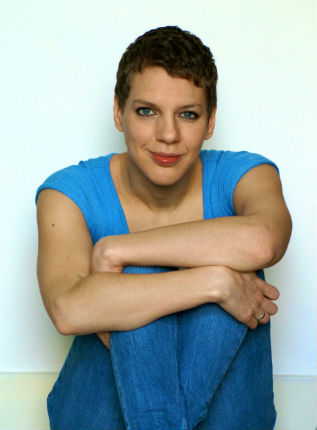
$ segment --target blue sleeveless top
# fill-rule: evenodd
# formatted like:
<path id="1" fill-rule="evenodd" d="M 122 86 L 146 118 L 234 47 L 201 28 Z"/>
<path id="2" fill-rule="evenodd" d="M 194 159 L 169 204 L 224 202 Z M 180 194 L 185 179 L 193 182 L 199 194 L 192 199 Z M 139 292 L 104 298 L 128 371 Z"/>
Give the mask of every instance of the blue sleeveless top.
<path id="1" fill-rule="evenodd" d="M 129 234 L 127 222 L 117 193 L 113 182 L 109 167 L 112 154 L 109 155 L 87 160 L 60 170 L 48 177 L 36 191 L 36 203 L 40 191 L 47 188 L 60 191 L 76 203 L 85 219 L 94 245 L 102 237 L 110 235 Z M 238 152 L 211 150 L 201 150 L 200 155 L 203 168 L 203 193 L 204 219 L 235 215 L 233 204 L 233 193 L 238 182 L 247 171 L 260 164 L 269 164 L 278 169 L 274 163 L 263 156 L 245 151 Z"/>

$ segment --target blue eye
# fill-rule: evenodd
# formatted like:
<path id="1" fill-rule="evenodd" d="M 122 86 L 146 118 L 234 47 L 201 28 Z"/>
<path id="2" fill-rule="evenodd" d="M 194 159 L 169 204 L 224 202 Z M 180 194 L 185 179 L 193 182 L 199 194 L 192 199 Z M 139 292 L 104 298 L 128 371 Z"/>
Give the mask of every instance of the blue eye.
<path id="1" fill-rule="evenodd" d="M 186 111 L 181 114 L 182 117 L 186 119 L 194 119 L 198 118 L 198 114 L 196 112 Z"/>
<path id="2" fill-rule="evenodd" d="M 142 116 L 150 116 L 154 114 L 154 113 L 151 108 L 146 107 L 142 107 L 137 109 L 137 113 Z"/>

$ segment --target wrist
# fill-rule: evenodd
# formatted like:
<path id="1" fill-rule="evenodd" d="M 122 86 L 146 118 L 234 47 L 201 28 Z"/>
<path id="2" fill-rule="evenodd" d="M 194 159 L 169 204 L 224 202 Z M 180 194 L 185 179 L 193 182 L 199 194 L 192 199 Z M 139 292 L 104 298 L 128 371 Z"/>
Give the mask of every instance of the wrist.
<path id="1" fill-rule="evenodd" d="M 116 236 L 107 236 L 100 239 L 94 246 L 91 259 L 91 272 L 116 272 L 121 273 L 123 267 L 121 263 L 120 252 L 117 246 Z"/>
<path id="2" fill-rule="evenodd" d="M 194 268 L 188 269 L 187 273 L 192 273 L 195 278 L 194 284 L 196 289 L 199 285 L 200 292 L 205 298 L 207 302 L 213 303 L 217 303 L 221 302 L 224 298 L 223 279 L 223 271 L 221 266 L 203 266 L 205 267 Z"/>
<path id="3" fill-rule="evenodd" d="M 229 295 L 228 286 L 228 282 L 225 280 L 228 280 L 228 268 L 224 266 L 210 266 L 210 295 L 211 301 L 215 303 L 220 304 L 228 299 L 228 293 Z"/>
<path id="4" fill-rule="evenodd" d="M 123 253 L 124 248 L 122 245 L 122 237 L 123 236 L 119 235 L 118 236 L 114 235 L 115 236 L 107 236 L 105 239 L 105 245 L 104 254 L 106 258 L 113 267 L 119 266 L 120 267 L 126 266 L 128 264 L 125 258 L 124 257 L 124 251 Z"/>
<path id="5" fill-rule="evenodd" d="M 142 241 L 138 235 L 138 233 L 128 233 L 130 234 L 125 234 L 107 237 L 108 241 L 107 248 L 108 248 L 107 252 L 109 252 L 109 257 L 114 264 L 117 264 L 123 267 L 128 266 L 143 266 L 150 265 L 147 258 L 148 254 L 145 254 L 141 251 L 145 248 L 139 245 Z"/>
<path id="6" fill-rule="evenodd" d="M 214 266 L 214 272 L 216 281 L 215 281 L 218 287 L 218 298 L 217 302 L 220 306 L 229 300 L 231 296 L 231 286 L 235 283 L 233 279 L 235 275 L 235 271 L 225 266 Z"/>

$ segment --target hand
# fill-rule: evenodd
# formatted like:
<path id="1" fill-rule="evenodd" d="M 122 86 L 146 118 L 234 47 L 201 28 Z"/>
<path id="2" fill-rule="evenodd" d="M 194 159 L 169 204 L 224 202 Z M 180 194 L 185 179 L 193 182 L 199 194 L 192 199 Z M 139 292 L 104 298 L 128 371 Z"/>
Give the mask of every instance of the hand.
<path id="1" fill-rule="evenodd" d="M 121 273 L 123 269 L 122 265 L 119 261 L 119 257 L 115 255 L 114 251 L 114 243 L 117 236 L 107 236 L 102 238 L 94 245 L 92 253 L 90 265 L 91 269 L 91 273 L 100 272 L 106 272 Z"/>
<path id="2" fill-rule="evenodd" d="M 253 272 L 244 273 L 236 271 L 226 267 L 219 267 L 222 287 L 222 296 L 218 302 L 219 305 L 239 321 L 245 324 L 251 329 L 255 329 L 260 324 L 265 324 L 270 320 L 270 315 L 277 314 L 278 308 L 273 301 L 279 298 L 279 291 L 273 286 L 267 283 L 261 279 Z M 260 321 L 259 318 L 265 313 L 265 316 Z"/>
<path id="3" fill-rule="evenodd" d="M 94 247 L 92 252 L 91 261 L 90 265 L 92 273 L 99 272 L 110 272 L 121 273 L 124 267 L 117 262 L 116 262 L 111 253 L 110 241 L 108 237 L 104 237 L 97 242 Z M 104 345 L 110 350 L 110 331 L 105 331 L 107 332 L 97 333 L 97 335 Z"/>

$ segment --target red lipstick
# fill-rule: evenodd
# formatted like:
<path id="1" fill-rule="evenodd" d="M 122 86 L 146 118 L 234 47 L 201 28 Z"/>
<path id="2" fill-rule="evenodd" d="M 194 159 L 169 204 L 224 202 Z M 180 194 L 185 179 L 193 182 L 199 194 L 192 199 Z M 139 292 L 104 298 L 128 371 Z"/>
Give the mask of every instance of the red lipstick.
<path id="1" fill-rule="evenodd" d="M 181 155 L 170 154 L 158 153 L 151 152 L 151 154 L 155 162 L 156 161 L 159 165 L 164 166 L 171 166 L 177 163 L 180 158 L 181 158 Z"/>

